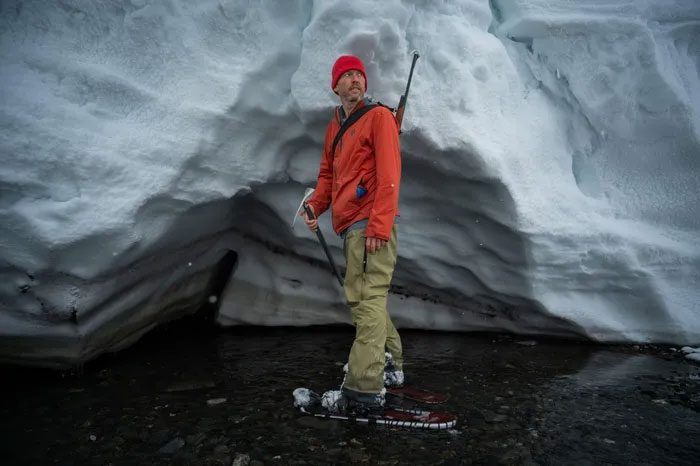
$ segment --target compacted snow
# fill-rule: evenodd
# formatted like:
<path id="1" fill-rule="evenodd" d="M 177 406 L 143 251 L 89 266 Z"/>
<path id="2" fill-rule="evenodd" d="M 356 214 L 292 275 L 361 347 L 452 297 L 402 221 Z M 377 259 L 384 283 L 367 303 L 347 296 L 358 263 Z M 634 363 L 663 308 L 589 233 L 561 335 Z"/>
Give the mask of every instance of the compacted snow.
<path id="1" fill-rule="evenodd" d="M 329 88 L 331 64 L 339 54 L 354 53 L 366 62 L 370 96 L 395 106 L 404 88 L 413 49 L 420 52 L 404 122 L 399 259 L 389 306 L 398 326 L 447 330 L 503 330 L 526 334 L 580 336 L 602 341 L 648 341 L 695 345 L 700 340 L 700 3 L 693 0 L 657 1 L 484 0 L 432 2 L 372 1 L 129 1 L 119 2 L 2 2 L 0 18 L 0 360 L 46 365 L 70 365 L 128 345 L 159 323 L 196 311 L 204 303 L 217 303 L 220 324 L 301 325 L 350 322 L 341 293 L 314 235 L 290 220 L 306 187 L 314 186 L 325 125 L 337 100 Z M 325 217 L 321 225 L 338 263 L 342 264 L 342 246 Z"/>

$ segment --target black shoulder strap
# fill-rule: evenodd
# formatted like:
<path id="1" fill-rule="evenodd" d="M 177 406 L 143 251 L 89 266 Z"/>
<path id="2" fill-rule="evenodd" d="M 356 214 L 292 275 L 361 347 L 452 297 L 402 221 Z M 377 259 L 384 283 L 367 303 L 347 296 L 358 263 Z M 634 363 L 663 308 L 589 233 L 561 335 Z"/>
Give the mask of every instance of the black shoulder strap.
<path id="1" fill-rule="evenodd" d="M 332 159 L 334 156 L 336 147 L 343 135 L 347 130 L 351 126 L 356 122 L 366 113 L 374 108 L 378 107 L 381 104 L 370 104 L 364 106 L 358 110 L 354 112 L 344 121 L 334 139 L 332 147 L 331 155 Z"/>

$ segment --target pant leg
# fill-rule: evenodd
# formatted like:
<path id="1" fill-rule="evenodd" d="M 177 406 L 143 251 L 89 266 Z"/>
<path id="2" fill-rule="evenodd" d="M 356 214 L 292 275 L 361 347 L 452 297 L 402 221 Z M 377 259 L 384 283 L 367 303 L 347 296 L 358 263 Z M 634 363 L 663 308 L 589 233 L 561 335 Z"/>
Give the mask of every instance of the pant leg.
<path id="1" fill-rule="evenodd" d="M 392 355 L 395 369 L 398 370 L 403 370 L 403 361 L 402 344 L 400 336 L 393 323 L 390 316 L 387 314 L 387 327 L 386 350 Z"/>
<path id="2" fill-rule="evenodd" d="M 368 393 L 377 393 L 383 388 L 384 354 L 388 333 L 391 332 L 390 345 L 401 356 L 400 338 L 389 318 L 386 308 L 387 296 L 396 260 L 396 227 L 394 227 L 391 239 L 386 246 L 376 253 L 367 255 L 367 265 L 363 268 L 363 259 L 365 248 L 365 236 L 363 230 L 355 230 L 348 233 L 345 245 L 347 268 L 345 283 L 345 293 L 356 329 L 356 335 L 349 355 L 349 370 L 344 386 L 354 391 Z"/>
<path id="3" fill-rule="evenodd" d="M 394 365 L 397 370 L 402 370 L 403 360 L 402 344 L 400 336 L 394 325 L 387 308 L 387 328 L 386 349 L 392 356 L 394 361 Z M 396 262 L 398 243 L 398 226 L 395 224 L 392 230 L 391 239 L 387 246 L 391 249 L 390 253 L 393 258 L 393 264 L 391 268 L 392 277 Z"/>

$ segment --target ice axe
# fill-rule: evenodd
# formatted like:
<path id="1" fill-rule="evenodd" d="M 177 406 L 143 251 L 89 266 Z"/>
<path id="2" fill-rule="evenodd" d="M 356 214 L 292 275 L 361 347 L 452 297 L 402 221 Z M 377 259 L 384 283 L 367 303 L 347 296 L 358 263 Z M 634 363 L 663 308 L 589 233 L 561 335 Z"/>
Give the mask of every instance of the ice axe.
<path id="1" fill-rule="evenodd" d="M 334 260 L 319 226 L 315 231 L 319 241 L 323 248 L 333 272 L 337 279 L 341 287 L 343 287 L 343 280 L 334 261 Z M 294 219 L 292 223 L 292 228 L 294 227 L 298 214 L 301 210 L 303 208 L 309 219 L 314 219 L 316 218 L 313 212 L 308 205 L 307 201 L 314 192 L 314 188 L 307 188 L 300 204 L 295 213 Z"/>

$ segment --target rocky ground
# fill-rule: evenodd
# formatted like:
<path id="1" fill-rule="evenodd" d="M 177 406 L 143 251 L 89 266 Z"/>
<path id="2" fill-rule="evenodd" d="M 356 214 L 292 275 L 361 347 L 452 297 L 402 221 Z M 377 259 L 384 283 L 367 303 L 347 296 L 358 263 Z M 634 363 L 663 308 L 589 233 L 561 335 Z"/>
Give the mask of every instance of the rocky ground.
<path id="1" fill-rule="evenodd" d="M 216 330 L 181 323 L 152 334 L 127 351 L 102 358 L 78 370 L 63 373 L 6 367 L 1 368 L 3 402 L 0 408 L 0 456 L 5 464 L 201 464 L 208 465 L 317 464 L 695 464 L 700 456 L 700 365 L 685 358 L 679 347 L 622 345 L 610 346 L 509 336 L 403 332 L 408 380 L 416 385 L 447 392 L 451 397 L 444 407 L 460 416 L 458 428 L 445 432 L 427 432 L 354 425 L 302 416 L 292 408 L 292 390 L 300 385 L 320 391 L 337 387 L 354 331 L 349 328 Z"/>

